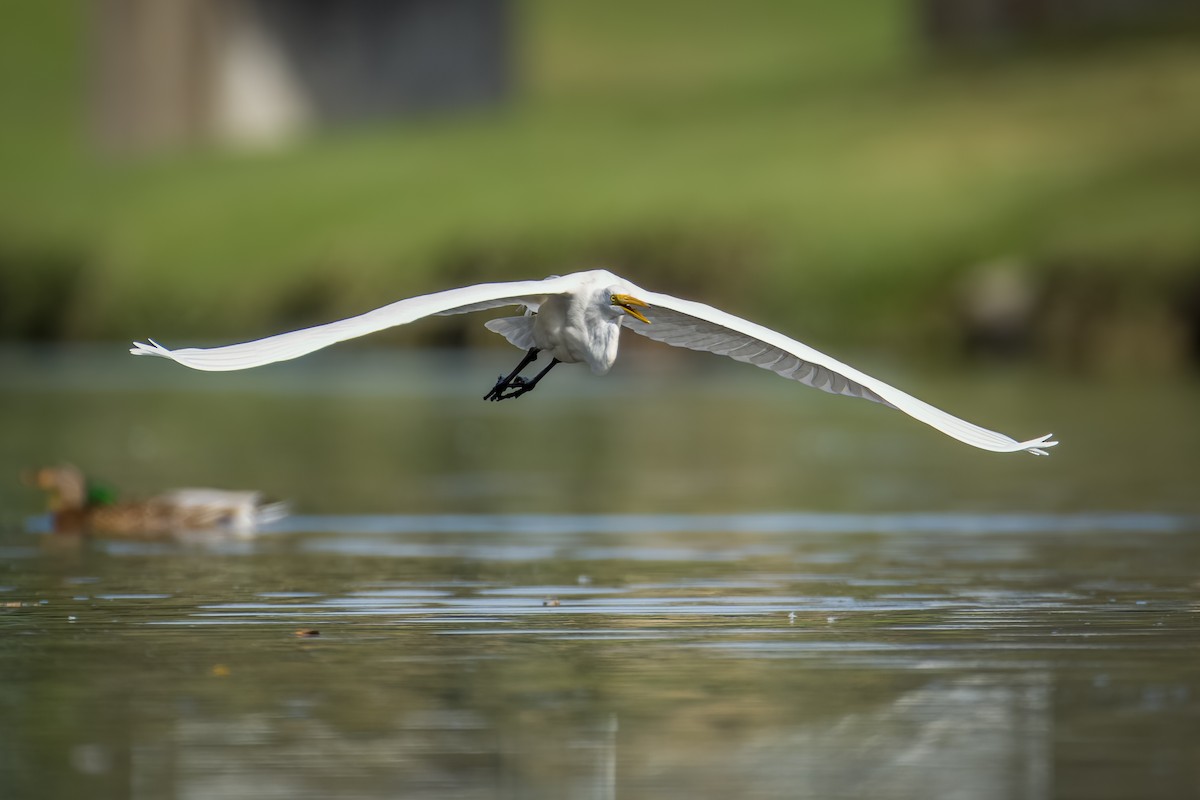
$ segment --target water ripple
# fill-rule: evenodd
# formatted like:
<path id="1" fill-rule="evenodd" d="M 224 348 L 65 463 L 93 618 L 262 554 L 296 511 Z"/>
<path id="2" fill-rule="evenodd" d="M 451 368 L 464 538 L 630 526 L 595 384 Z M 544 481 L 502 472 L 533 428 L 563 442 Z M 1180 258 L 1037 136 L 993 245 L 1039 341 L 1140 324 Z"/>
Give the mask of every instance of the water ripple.
<path id="1" fill-rule="evenodd" d="M 351 532 L 361 534 L 394 534 L 420 532 L 458 533 L 626 534 L 632 532 L 673 533 L 703 533 L 814 534 L 847 533 L 899 534 L 922 532 L 951 532 L 959 534 L 990 534 L 1044 532 L 1069 533 L 1113 532 L 1136 533 L 1173 533 L 1200 529 L 1200 515 L 1159 513 L 1101 512 L 1059 514 L 1045 513 L 962 513 L 926 512 L 869 514 L 809 512 L 770 512 L 729 514 L 469 514 L 297 515 L 270 527 L 271 532 Z"/>

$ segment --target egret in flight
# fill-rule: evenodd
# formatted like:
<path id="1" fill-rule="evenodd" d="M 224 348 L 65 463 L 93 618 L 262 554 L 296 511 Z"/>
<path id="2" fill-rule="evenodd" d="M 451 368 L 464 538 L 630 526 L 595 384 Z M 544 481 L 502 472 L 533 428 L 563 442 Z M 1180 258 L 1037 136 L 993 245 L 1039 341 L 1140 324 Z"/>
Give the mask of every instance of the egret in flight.
<path id="1" fill-rule="evenodd" d="M 492 319 L 484 325 L 526 353 L 515 369 L 495 384 L 483 399 L 497 401 L 519 397 L 533 390 L 557 363 L 584 363 L 598 376 L 608 372 L 616 359 L 621 327 L 665 344 L 728 356 L 830 393 L 863 398 L 894 408 L 966 444 L 996 452 L 1024 451 L 1046 456 L 1052 434 L 1022 442 L 962 420 L 785 335 L 704 304 L 645 290 L 606 270 L 593 270 L 539 280 L 479 284 L 401 300 L 358 316 L 248 342 L 212 348 L 168 349 L 150 339 L 148 344 L 136 342 L 130 353 L 168 358 L 193 369 L 212 371 L 240 370 L 299 357 L 335 343 L 435 315 L 457 314 L 508 306 L 523 306 L 524 315 Z M 542 353 L 549 354 L 550 362 L 530 379 L 520 373 Z"/>

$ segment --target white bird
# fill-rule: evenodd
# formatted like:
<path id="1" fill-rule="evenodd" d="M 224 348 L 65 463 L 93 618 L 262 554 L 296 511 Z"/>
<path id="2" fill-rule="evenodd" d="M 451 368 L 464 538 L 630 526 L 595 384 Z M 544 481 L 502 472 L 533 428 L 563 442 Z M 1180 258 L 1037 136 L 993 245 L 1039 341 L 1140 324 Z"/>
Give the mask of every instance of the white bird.
<path id="1" fill-rule="evenodd" d="M 405 299 L 350 318 L 248 342 L 219 347 L 170 350 L 149 339 L 149 344 L 135 342 L 131 354 L 166 357 L 194 369 L 210 371 L 238 370 L 293 359 L 341 341 L 432 316 L 464 313 L 505 306 L 524 306 L 524 315 L 489 320 L 485 326 L 527 353 L 515 370 L 499 380 L 483 399 L 496 401 L 517 397 L 532 390 L 556 363 L 586 363 L 597 376 L 607 373 L 617 357 L 620 330 L 624 326 L 642 336 L 674 346 L 712 352 L 760 367 L 827 392 L 871 400 L 901 411 L 966 444 L 996 452 L 1026 451 L 1040 456 L 1057 443 L 1050 434 L 1023 442 L 962 420 L 785 335 L 704 304 L 645 290 L 606 270 L 593 270 L 539 280 L 480 284 Z M 532 379 L 520 378 L 520 372 L 544 350 L 552 357 L 548 365 Z"/>

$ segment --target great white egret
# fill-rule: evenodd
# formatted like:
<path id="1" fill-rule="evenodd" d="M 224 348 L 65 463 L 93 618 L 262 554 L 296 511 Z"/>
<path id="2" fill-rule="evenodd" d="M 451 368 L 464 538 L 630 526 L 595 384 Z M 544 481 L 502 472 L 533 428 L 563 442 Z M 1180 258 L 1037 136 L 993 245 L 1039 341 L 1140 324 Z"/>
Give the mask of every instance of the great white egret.
<path id="1" fill-rule="evenodd" d="M 495 402 L 528 394 L 557 363 L 586 363 L 597 376 L 608 372 L 617 357 L 619 333 L 624 326 L 642 336 L 674 346 L 712 352 L 760 367 L 827 392 L 868 399 L 897 409 L 969 445 L 996 452 L 1027 451 L 1040 456 L 1057 443 L 1047 436 L 1020 442 L 951 415 L 782 334 L 704 304 L 645 290 L 606 270 L 592 270 L 540 280 L 490 283 L 458 288 L 402 300 L 351 318 L 248 342 L 219 347 L 170 350 L 149 339 L 149 344 L 135 342 L 131 354 L 165 357 L 194 369 L 212 371 L 238 370 L 296 358 L 338 342 L 431 316 L 464 313 L 505 306 L 524 306 L 524 315 L 489 320 L 485 326 L 527 353 L 515 369 L 484 396 Z M 550 363 L 530 380 L 519 373 L 543 352 L 550 354 Z"/>

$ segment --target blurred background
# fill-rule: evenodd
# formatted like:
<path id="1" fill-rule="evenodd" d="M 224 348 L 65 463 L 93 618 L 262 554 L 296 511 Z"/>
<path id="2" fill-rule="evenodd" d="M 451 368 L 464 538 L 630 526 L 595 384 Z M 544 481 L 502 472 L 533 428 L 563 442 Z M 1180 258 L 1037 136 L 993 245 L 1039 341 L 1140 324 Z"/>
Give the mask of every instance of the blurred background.
<path id="1" fill-rule="evenodd" d="M 1176 798 L 1197 793 L 1200 497 L 1200 10 L 1194 0 L 337 0 L 68 0 L 6 4 L 0 31 L 0 750 L 2 797 L 769 797 Z M 213 375 L 127 354 L 128 342 L 152 337 L 171 347 L 236 342 L 361 312 L 400 298 L 479 281 L 536 278 L 600 266 L 651 289 L 692 297 L 774 327 L 965 418 L 1024 439 L 1053 431 L 1062 442 L 1051 458 L 981 453 L 878 405 L 824 394 L 723 359 L 630 340 L 609 377 L 562 367 L 520 404 L 479 399 L 519 355 L 472 316 L 431 319 L 259 370 Z M 256 537 L 90 538 L 51 535 L 45 497 L 17 480 L 21 468 L 66 461 L 128 498 L 191 485 L 257 490 L 292 502 L 295 515 Z"/>
<path id="2" fill-rule="evenodd" d="M 749 0 L 734 9 L 683 2 L 508 0 L 345 0 L 97 0 L 12 6 L 0 36 L 0 395 L 12 467 L 71 459 L 144 493 L 169 482 L 251 484 L 282 496 L 307 495 L 310 511 L 450 507 L 505 507 L 595 509 L 602 493 L 566 490 L 529 454 L 530 480 L 497 477 L 487 454 L 555 420 L 550 403 L 493 417 L 476 399 L 513 353 L 473 315 L 429 320 L 251 374 L 207 376 L 127 357 L 124 343 L 151 336 L 173 346 L 238 341 L 362 312 L 395 299 L 477 281 L 523 279 L 605 266 L 645 286 L 703 300 L 780 329 L 967 417 L 1026 438 L 1052 429 L 1075 448 L 1066 472 L 1090 477 L 1079 490 L 1014 487 L 984 505 L 1103 506 L 1178 507 L 1189 490 L 1171 479 L 1132 481 L 1109 457 L 1116 450 L 1186 475 L 1197 430 L 1191 415 L 1200 332 L 1200 12 L 1183 0 L 1079 3 L 1066 0 L 815 0 L 803 3 Z M 897 482 L 896 467 L 924 447 L 925 430 L 851 402 L 849 409 L 707 358 L 628 340 L 617 372 L 666 395 L 685 365 L 713 369 L 731 387 L 698 422 L 680 417 L 681 400 L 611 410 L 597 381 L 555 373 L 565 398 L 560 442 L 589 427 L 665 431 L 676 422 L 678 440 L 649 442 L 646 470 L 680 473 L 674 493 L 648 497 L 645 480 L 630 507 L 936 506 L 1005 484 L 1028 467 L 1001 458 L 979 468 L 975 452 L 947 456 L 943 473 L 971 464 L 972 486 L 938 499 Z M 811 444 L 825 425 L 848 429 L 847 490 L 796 494 L 786 476 L 842 449 Z M 742 465 L 715 464 L 710 491 L 699 492 L 688 436 L 714 419 Z M 746 385 L 797 408 L 754 434 L 730 424 L 729 405 Z M 584 487 L 615 476 L 626 455 L 613 447 L 597 467 L 594 442 L 566 448 Z M 875 426 L 913 435 L 888 458 L 865 443 Z M 455 487 L 439 502 L 428 492 L 435 464 Z M 6 506 L 37 508 L 26 489 L 0 488 Z"/>
<path id="3" fill-rule="evenodd" d="M 172 342 L 244 338 L 358 312 L 387 300 L 478 280 L 536 277 L 604 264 L 646 286 L 697 296 L 805 337 L 951 356 L 965 352 L 1013 353 L 1075 369 L 1191 369 L 1200 351 L 1200 15 L 1187 0 L 978 0 L 746 1 L 735 9 L 683 2 L 484 0 L 325 3 L 317 0 L 97 0 L 13 6 L 0 37 L 0 336 L 9 341 L 119 341 L 153 334 Z M 490 337 L 468 319 L 397 334 L 436 345 Z"/>

